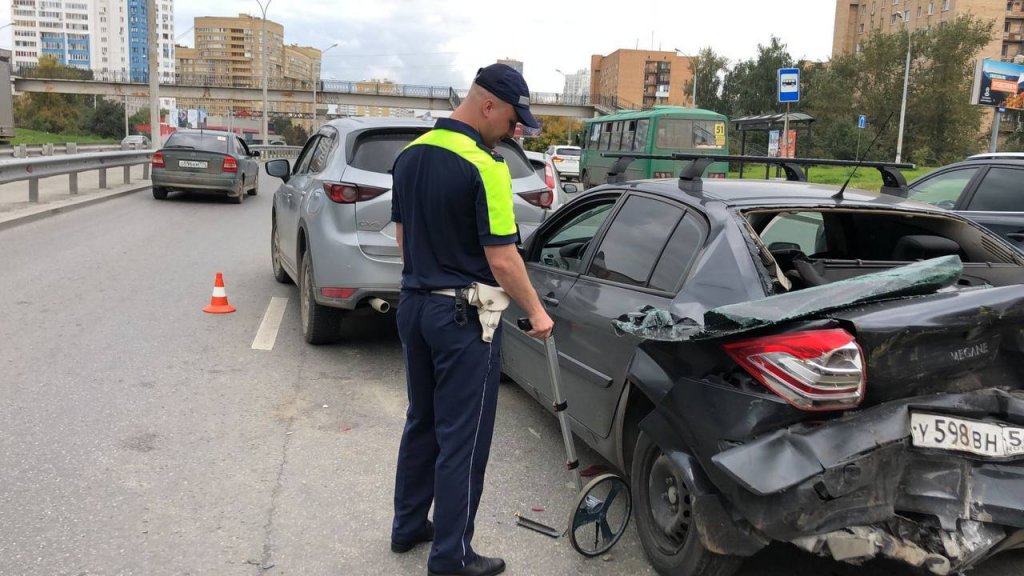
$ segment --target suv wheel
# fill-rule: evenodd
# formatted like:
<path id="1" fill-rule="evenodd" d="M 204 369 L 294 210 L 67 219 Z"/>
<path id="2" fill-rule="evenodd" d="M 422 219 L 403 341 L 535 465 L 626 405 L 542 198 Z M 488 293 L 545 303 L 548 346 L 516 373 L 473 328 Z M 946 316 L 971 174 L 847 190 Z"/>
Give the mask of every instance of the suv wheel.
<path id="1" fill-rule="evenodd" d="M 272 220 L 272 236 L 271 241 L 272 261 L 272 265 L 274 277 L 277 282 L 285 284 L 291 283 L 292 280 L 283 266 L 281 262 L 279 239 L 279 235 L 276 223 L 276 216 Z"/>
<path id="2" fill-rule="evenodd" d="M 324 306 L 316 303 L 311 258 L 311 253 L 307 250 L 303 256 L 300 268 L 300 300 L 301 326 L 304 338 L 309 343 L 314 345 L 331 343 L 337 339 L 341 320 L 341 310 Z"/>
<path id="3" fill-rule="evenodd" d="M 154 198 L 160 200 L 166 200 L 168 192 L 166 188 L 162 187 L 154 186 L 152 190 Z"/>
<path id="4" fill-rule="evenodd" d="M 666 576 L 729 576 L 738 569 L 742 561 L 739 557 L 714 554 L 703 546 L 694 526 L 689 489 L 683 481 L 683 476 L 647 434 L 641 431 L 634 452 L 631 474 L 631 486 L 637 531 L 646 555 L 659 574 Z"/>

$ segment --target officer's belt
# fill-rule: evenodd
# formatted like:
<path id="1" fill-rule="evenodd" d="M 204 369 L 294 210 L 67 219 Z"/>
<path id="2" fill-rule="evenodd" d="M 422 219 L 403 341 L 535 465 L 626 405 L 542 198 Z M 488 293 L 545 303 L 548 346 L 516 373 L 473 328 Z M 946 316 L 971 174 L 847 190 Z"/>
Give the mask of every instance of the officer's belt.
<path id="1" fill-rule="evenodd" d="M 464 289 L 442 289 L 432 290 L 431 293 L 456 298 L 463 298 L 471 305 L 477 307 L 482 330 L 482 341 L 491 342 L 495 331 L 500 323 L 502 311 L 508 307 L 511 300 L 502 288 L 479 283 L 474 283 Z"/>

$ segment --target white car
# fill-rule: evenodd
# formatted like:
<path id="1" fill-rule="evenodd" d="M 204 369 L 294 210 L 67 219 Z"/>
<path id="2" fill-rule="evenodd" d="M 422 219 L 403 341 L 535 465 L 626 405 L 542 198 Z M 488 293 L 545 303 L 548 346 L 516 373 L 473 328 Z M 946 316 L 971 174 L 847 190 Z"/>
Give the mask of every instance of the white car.
<path id="1" fill-rule="evenodd" d="M 550 159 L 562 178 L 579 180 L 580 171 L 579 168 L 579 163 L 581 155 L 581 148 L 576 146 L 562 145 L 552 145 L 545 152 L 545 156 Z"/>
<path id="2" fill-rule="evenodd" d="M 571 184 L 562 184 L 563 178 L 548 156 L 544 153 L 529 151 L 524 151 L 527 157 L 538 176 L 543 180 L 546 187 L 551 190 L 553 195 L 551 207 L 556 208 L 569 201 L 578 191 L 577 185 Z"/>

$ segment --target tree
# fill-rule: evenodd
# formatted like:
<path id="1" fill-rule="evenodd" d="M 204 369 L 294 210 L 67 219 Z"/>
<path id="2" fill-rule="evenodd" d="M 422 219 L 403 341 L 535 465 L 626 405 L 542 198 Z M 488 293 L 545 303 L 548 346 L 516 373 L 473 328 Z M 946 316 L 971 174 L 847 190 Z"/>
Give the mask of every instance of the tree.
<path id="1" fill-rule="evenodd" d="M 542 128 L 541 132 L 538 136 L 524 139 L 524 148 L 533 151 L 542 152 L 550 146 L 569 143 L 577 146 L 582 141 L 584 125 L 579 119 L 556 116 L 544 116 L 539 118 Z"/>
<path id="2" fill-rule="evenodd" d="M 94 100 L 88 96 L 47 93 L 27 93 L 16 97 L 14 104 L 15 125 L 22 127 L 52 133 L 76 133 L 80 131 Z M 39 64 L 28 71 L 34 77 L 45 78 L 87 77 L 92 73 L 59 64 L 55 57 L 44 56 L 39 59 Z"/>
<path id="3" fill-rule="evenodd" d="M 84 127 L 89 134 L 111 138 L 118 138 L 124 135 L 123 119 L 125 112 L 124 105 L 120 102 L 113 102 L 103 98 L 96 98 L 95 107 L 91 109 Z"/>
<path id="4" fill-rule="evenodd" d="M 730 117 L 776 112 L 784 110 L 784 106 L 777 102 L 777 72 L 779 68 L 792 67 L 794 62 L 787 50 L 786 45 L 773 35 L 768 45 L 758 45 L 758 55 L 756 59 L 750 59 L 737 63 L 726 75 L 723 86 L 722 99 Z"/>
<path id="5" fill-rule="evenodd" d="M 690 70 L 696 84 L 697 90 L 696 102 L 699 107 L 721 113 L 727 114 L 728 110 L 722 97 L 722 80 L 720 74 L 727 72 L 728 59 L 715 53 L 711 46 L 700 49 L 698 55 L 690 60 Z M 688 88 L 691 95 L 693 90 L 693 81 Z"/>

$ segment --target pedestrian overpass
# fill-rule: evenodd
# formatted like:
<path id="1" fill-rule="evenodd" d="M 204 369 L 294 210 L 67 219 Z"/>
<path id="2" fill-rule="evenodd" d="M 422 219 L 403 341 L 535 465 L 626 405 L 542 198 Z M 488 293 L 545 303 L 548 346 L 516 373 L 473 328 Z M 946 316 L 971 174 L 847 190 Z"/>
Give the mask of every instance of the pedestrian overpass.
<path id="1" fill-rule="evenodd" d="M 357 82 L 333 80 L 322 80 L 317 88 L 316 99 L 318 106 L 331 105 L 375 106 L 414 109 L 451 111 L 468 90 L 446 87 L 370 82 Z M 69 79 L 25 77 L 14 75 L 12 79 L 15 93 L 53 93 L 115 97 L 149 97 L 149 83 L 122 81 L 118 79 Z M 160 83 L 158 90 L 159 98 L 187 98 L 263 102 L 262 87 L 258 85 L 247 87 L 217 85 L 218 81 L 211 79 L 180 79 L 174 83 Z M 597 114 L 595 107 L 585 98 L 568 99 L 559 93 L 531 93 L 531 110 L 534 115 L 591 118 Z M 313 101 L 313 83 L 277 79 L 268 83 L 267 101 L 301 104 Z"/>

